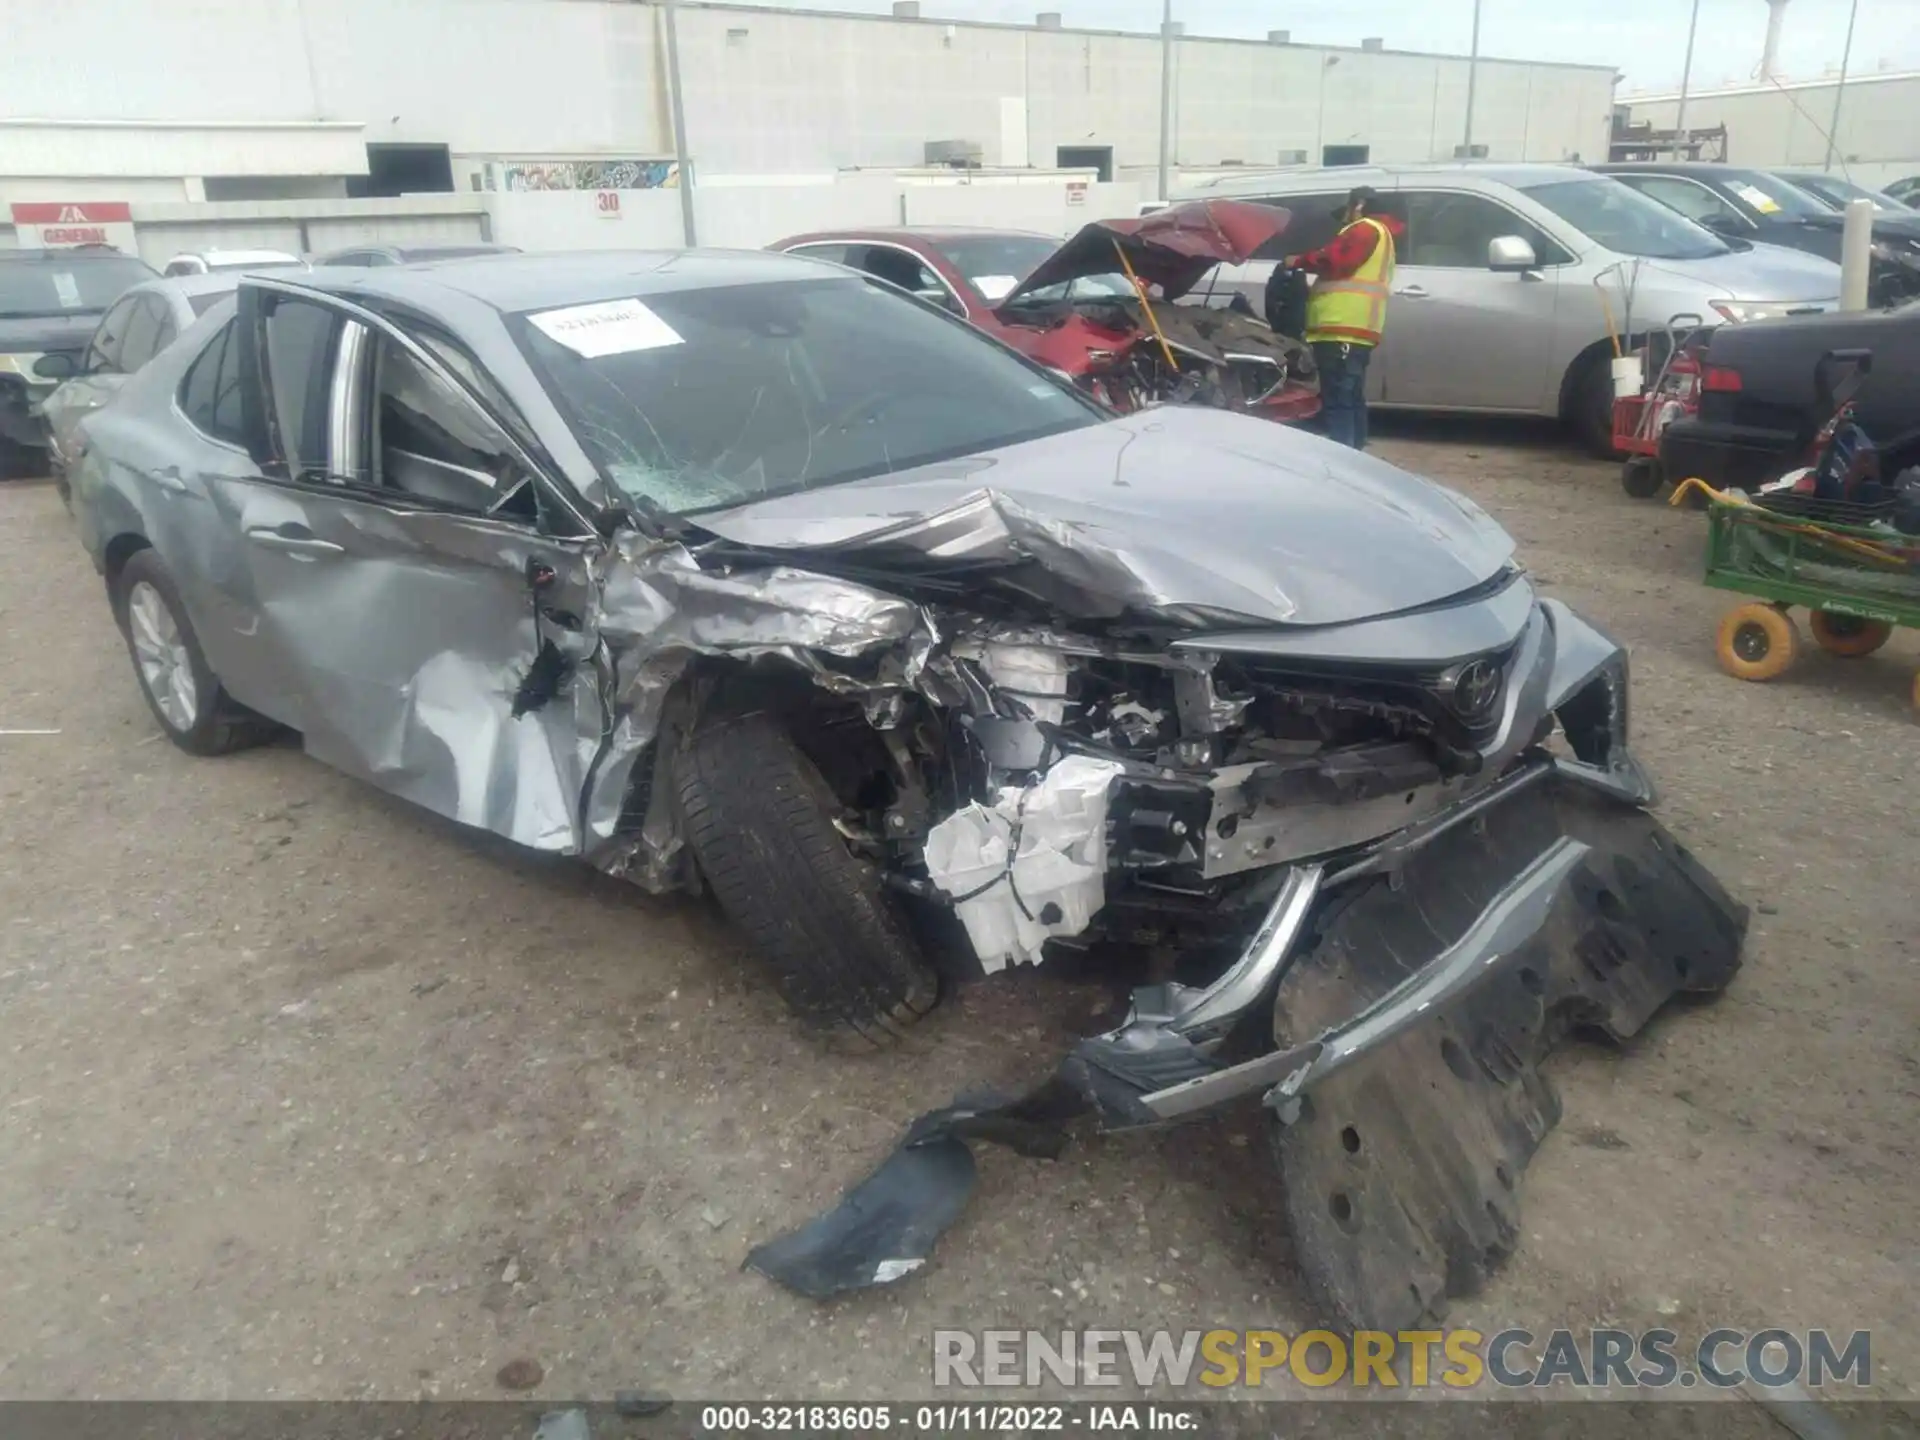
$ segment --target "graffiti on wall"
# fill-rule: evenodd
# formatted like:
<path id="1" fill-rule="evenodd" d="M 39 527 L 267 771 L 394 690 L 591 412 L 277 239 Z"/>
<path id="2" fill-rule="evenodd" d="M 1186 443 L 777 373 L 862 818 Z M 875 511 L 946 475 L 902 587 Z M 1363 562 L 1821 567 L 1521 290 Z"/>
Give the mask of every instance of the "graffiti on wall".
<path id="1" fill-rule="evenodd" d="M 678 188 L 678 164 L 669 160 L 618 160 L 614 161 L 506 161 L 486 163 L 486 189 L 512 191 L 586 191 Z"/>

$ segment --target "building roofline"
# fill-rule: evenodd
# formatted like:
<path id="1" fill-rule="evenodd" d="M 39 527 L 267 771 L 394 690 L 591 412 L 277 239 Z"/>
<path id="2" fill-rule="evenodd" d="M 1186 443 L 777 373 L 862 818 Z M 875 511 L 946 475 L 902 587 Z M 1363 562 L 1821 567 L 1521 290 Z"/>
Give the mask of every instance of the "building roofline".
<path id="1" fill-rule="evenodd" d="M 933 26 L 1040 34 L 1158 40 L 1157 32 L 1063 25 L 1057 29 L 1043 29 L 1035 24 L 926 15 L 905 18 L 885 13 L 841 11 L 813 6 L 786 7 L 732 0 L 677 0 L 681 12 L 695 10 L 788 17 L 825 18 L 911 26 Z M 1465 61 L 1471 57 L 1443 52 L 1386 48 L 1374 52 L 1360 47 L 1311 42 L 1276 43 L 1251 37 L 1201 35 L 1183 32 L 1176 37 L 1181 43 L 1228 44 L 1277 51 L 1312 51 L 1347 55 L 1380 54 L 1411 58 Z M 1510 65 L 1604 73 L 1619 76 L 1618 66 L 1515 58 L 1482 54 L 1478 62 L 1484 65 Z M 649 7 L 657 6 L 661 0 L 638 0 Z"/>
<path id="2" fill-rule="evenodd" d="M 1708 90 L 1688 90 L 1689 103 L 1696 100 L 1756 94 L 1767 94 L 1779 91 L 1799 91 L 1835 87 L 1841 82 L 1838 73 L 1813 79 L 1760 83 L 1747 83 Z M 1892 72 L 1873 72 L 1849 74 L 1845 82 L 1848 88 L 1877 83 L 1920 80 L 1920 69 Z M 1620 94 L 1616 99 L 1622 104 L 1678 102 L 1680 92 L 1676 91 Z"/>

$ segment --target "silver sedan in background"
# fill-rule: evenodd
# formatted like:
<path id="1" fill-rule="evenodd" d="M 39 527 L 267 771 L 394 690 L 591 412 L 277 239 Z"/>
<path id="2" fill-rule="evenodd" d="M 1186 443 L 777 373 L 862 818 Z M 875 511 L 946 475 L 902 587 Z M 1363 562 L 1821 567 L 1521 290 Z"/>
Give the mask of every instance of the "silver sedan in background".
<path id="1" fill-rule="evenodd" d="M 241 272 L 161 277 L 132 287 L 104 314 L 73 373 L 44 403 L 49 433 L 49 458 L 56 480 L 62 485 L 83 451 L 82 420 L 112 400 L 128 377 L 141 369 L 206 312 L 235 292 Z"/>

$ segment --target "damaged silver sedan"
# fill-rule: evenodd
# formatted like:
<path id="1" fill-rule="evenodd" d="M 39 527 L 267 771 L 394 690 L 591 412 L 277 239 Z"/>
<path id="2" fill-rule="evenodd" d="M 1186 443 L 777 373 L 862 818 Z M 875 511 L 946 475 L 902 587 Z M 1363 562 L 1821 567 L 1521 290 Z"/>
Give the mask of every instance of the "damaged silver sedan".
<path id="1" fill-rule="evenodd" d="M 936 939 L 946 932 L 987 972 L 1075 949 L 1144 951 L 1157 970 L 1119 1029 L 1086 1039 L 1027 1097 L 972 1097 L 923 1120 L 841 1209 L 755 1252 L 756 1267 L 811 1295 L 897 1279 L 919 1265 L 972 1186 L 971 1138 L 1051 1154 L 1074 1114 L 1113 1129 L 1172 1123 L 1243 1099 L 1264 1104 L 1304 1271 L 1338 1319 L 1394 1329 L 1470 1289 L 1516 1244 L 1518 1176 L 1558 1113 L 1539 1062 L 1569 1028 L 1629 1037 L 1676 992 L 1720 990 L 1738 967 L 1746 913 L 1647 813 L 1653 790 L 1629 748 L 1627 656 L 1527 580 L 1507 535 L 1471 502 L 1370 458 L 1241 415 L 1167 405 L 1117 417 L 1055 375 L 936 309 L 841 268 L 781 255 L 618 254 L 465 259 L 421 267 L 245 279 L 236 304 L 212 313 L 90 420 L 74 505 L 156 721 L 184 750 L 213 755 L 291 728 L 313 756 L 464 823 L 589 862 L 652 890 L 710 887 L 802 1020 L 852 1044 L 883 1045 L 937 1001 Z"/>

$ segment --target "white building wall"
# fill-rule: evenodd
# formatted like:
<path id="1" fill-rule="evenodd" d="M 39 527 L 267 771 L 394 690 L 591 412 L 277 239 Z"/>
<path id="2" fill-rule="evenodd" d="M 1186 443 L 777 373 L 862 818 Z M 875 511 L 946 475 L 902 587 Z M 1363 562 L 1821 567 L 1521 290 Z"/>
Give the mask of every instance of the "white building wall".
<path id="1" fill-rule="evenodd" d="M 1763 90 L 1751 89 L 1697 94 L 1688 98 L 1688 128 L 1727 125 L 1729 162 L 1743 165 L 1821 167 L 1825 161 L 1836 93 L 1835 83 L 1805 83 Z M 1920 75 L 1883 76 L 1869 75 L 1848 81 L 1836 141 L 1836 163 L 1844 163 L 1854 179 L 1873 186 L 1920 174 Z M 1677 122 L 1677 97 L 1623 98 L 1635 123 L 1650 121 L 1657 128 L 1670 128 Z"/>
<path id="2" fill-rule="evenodd" d="M 7 1 L 7 83 L 0 87 L 0 117 L 197 121 L 343 120 L 361 124 L 365 142 L 443 143 L 456 154 L 539 153 L 647 158 L 672 151 L 663 95 L 659 6 L 627 0 L 115 0 Z M 679 24 L 690 142 L 698 172 L 716 176 L 921 164 L 927 140 L 976 140 L 990 164 L 1024 139 L 1027 163 L 1050 166 L 1060 145 L 1111 145 L 1121 166 L 1157 160 L 1160 47 L 1157 37 L 794 12 L 683 4 Z M 1368 143 L 1375 161 L 1448 159 L 1463 127 L 1466 65 L 1462 59 L 1194 38 L 1177 44 L 1175 160 L 1193 167 L 1233 160 L 1271 165 L 1282 151 Z M 1611 70 L 1483 61 L 1475 130 L 1497 159 L 1556 159 L 1599 154 L 1611 108 Z"/>

